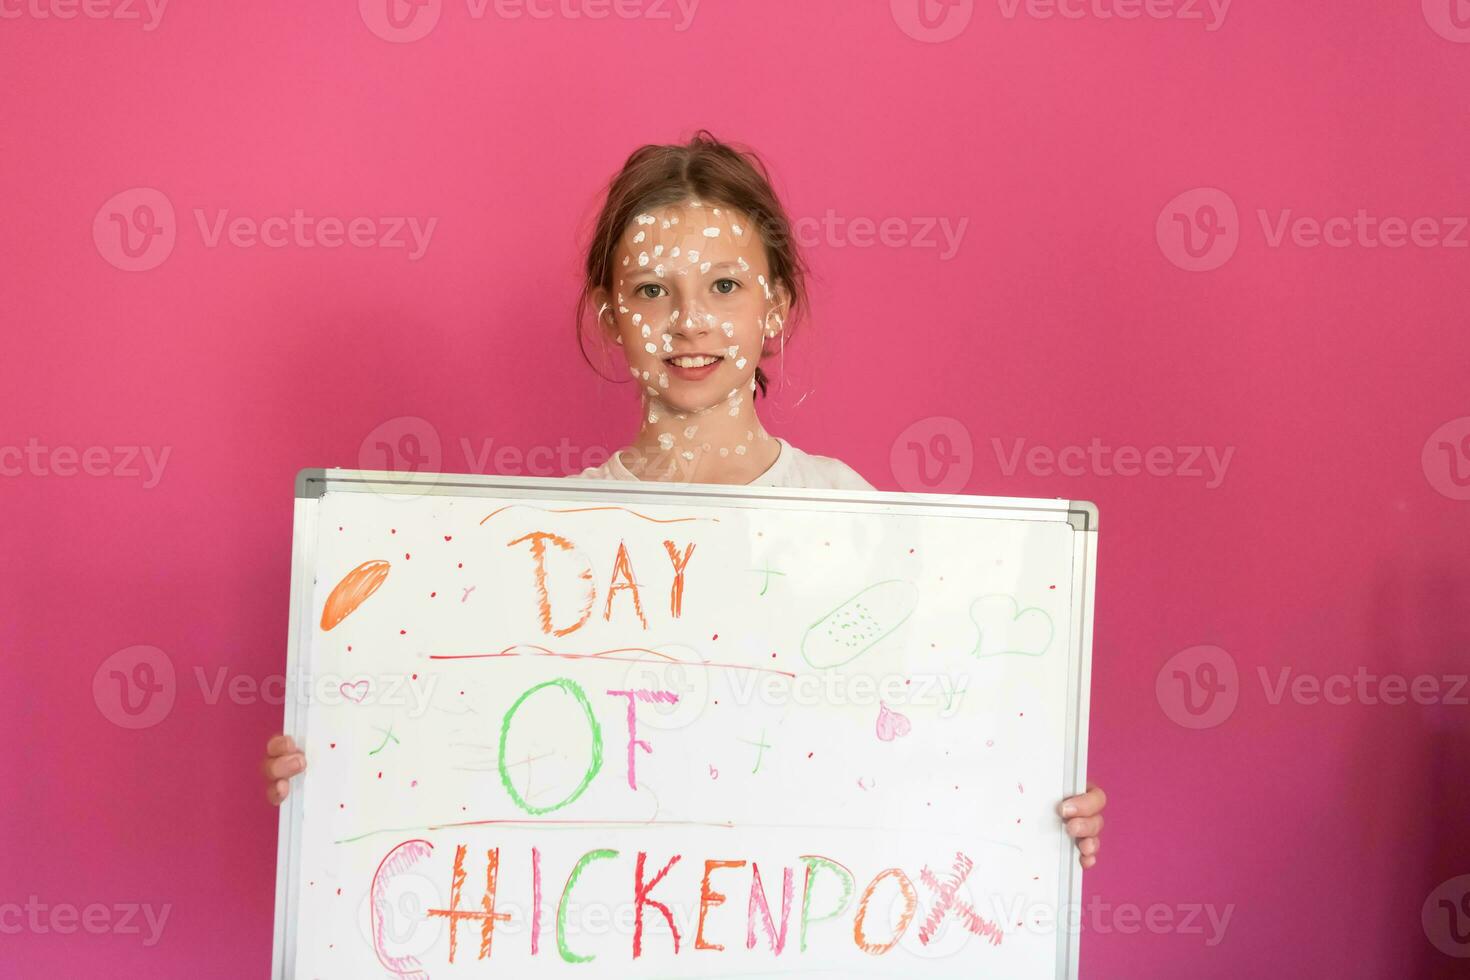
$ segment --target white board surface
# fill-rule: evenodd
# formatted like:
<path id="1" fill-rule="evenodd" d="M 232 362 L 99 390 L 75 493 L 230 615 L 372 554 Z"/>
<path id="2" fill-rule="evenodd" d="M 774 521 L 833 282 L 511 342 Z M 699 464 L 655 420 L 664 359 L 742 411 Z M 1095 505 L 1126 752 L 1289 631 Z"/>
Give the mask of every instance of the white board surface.
<path id="1" fill-rule="evenodd" d="M 1061 501 L 327 471 L 303 472 L 296 513 L 286 728 L 306 750 L 309 765 L 282 811 L 274 975 L 304 978 L 515 976 L 681 977 L 1062 977 L 1075 975 L 1080 871 L 1055 806 L 1083 788 L 1096 521 L 1091 505 Z"/>

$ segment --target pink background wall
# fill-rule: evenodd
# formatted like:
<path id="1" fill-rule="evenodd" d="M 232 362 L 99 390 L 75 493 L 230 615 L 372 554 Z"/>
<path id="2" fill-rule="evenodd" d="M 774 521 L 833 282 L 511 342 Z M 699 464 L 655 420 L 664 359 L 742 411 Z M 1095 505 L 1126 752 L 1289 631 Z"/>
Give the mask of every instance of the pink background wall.
<path id="1" fill-rule="evenodd" d="M 265 974 L 269 964 L 276 827 L 254 767 L 282 709 L 255 696 L 208 696 L 220 676 L 257 684 L 284 669 L 292 474 L 303 465 L 359 466 L 375 428 L 440 440 L 442 469 L 481 469 L 474 452 L 508 445 L 507 472 L 533 447 L 618 447 L 633 433 L 633 393 L 594 377 L 576 351 L 569 323 L 580 239 L 600 186 L 638 143 L 679 139 L 702 124 L 765 153 L 794 215 L 844 220 L 815 232 L 816 318 L 794 345 L 766 426 L 806 449 L 844 458 L 882 489 L 925 489 L 910 442 L 925 447 L 927 472 L 974 493 L 1092 498 L 1103 512 L 1092 719 L 1092 774 L 1113 796 L 1082 947 L 1085 976 L 1450 976 L 1470 920 L 1439 909 L 1470 891 L 1470 708 L 1449 697 L 1470 653 L 1470 327 L 1469 171 L 1470 10 L 1462 0 L 1241 4 L 1169 17 L 1108 18 L 1129 0 L 1091 0 L 1077 19 L 1004 3 L 959 4 L 933 32 L 919 27 L 912 0 L 703 0 L 686 26 L 677 8 L 626 0 L 635 18 L 477 16 L 464 0 L 428 0 L 419 41 L 392 41 L 380 3 L 169 4 L 158 21 L 74 16 L 65 0 L 2 0 L 0 123 L 4 349 L 0 361 L 4 751 L 0 903 L 171 907 L 159 941 L 115 929 L 0 933 L 3 976 Z M 310 217 L 438 219 L 422 257 L 407 248 L 237 245 L 207 234 L 221 211 L 258 220 L 301 210 Z M 174 675 L 172 707 L 137 731 L 95 671 L 135 644 Z M 1324 683 L 1337 673 L 1436 677 L 1435 704 L 1384 704 L 1394 689 L 1355 681 L 1341 705 L 1274 690 L 1282 670 Z M 1072 452 L 1070 474 L 1010 456 L 1017 442 L 1053 453 L 1098 443 L 1175 452 L 1133 476 Z M 1280 218 L 1354 216 L 1420 222 L 1416 242 L 1374 223 L 1312 248 L 1309 227 L 1275 236 Z M 160 237 L 130 260 L 110 217 L 151 203 Z M 1221 479 L 1191 474 L 1180 446 L 1232 453 Z M 913 240 L 932 219 L 968 223 L 955 251 Z M 1177 927 L 1199 905 L 1231 916 L 1222 936 Z M 891 219 L 889 241 L 862 247 L 849 222 Z M 1157 903 L 1176 925 L 1152 930 L 1127 917 Z M 1213 703 L 1173 675 L 1206 681 L 1217 668 Z M 156 480 L 138 453 L 169 456 Z"/>

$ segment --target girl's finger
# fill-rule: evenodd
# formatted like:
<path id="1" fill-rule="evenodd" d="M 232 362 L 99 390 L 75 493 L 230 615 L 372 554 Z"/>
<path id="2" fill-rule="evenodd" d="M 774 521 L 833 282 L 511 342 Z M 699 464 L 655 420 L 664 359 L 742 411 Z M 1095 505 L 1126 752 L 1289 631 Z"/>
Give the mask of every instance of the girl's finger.
<path id="1" fill-rule="evenodd" d="M 298 752 L 286 755 L 266 759 L 264 763 L 264 770 L 267 778 L 275 780 L 285 779 L 295 775 L 304 770 L 305 766 L 305 756 Z"/>
<path id="2" fill-rule="evenodd" d="M 287 735 L 278 733 L 267 742 L 267 756 L 277 756 L 297 751 L 293 738 Z"/>
<path id="3" fill-rule="evenodd" d="M 1065 817 L 1079 816 L 1087 817 L 1096 815 L 1102 811 L 1106 804 L 1106 795 L 1102 789 L 1091 783 L 1087 792 L 1064 800 L 1061 806 L 1061 814 Z"/>
<path id="4" fill-rule="evenodd" d="M 1094 817 L 1079 817 L 1068 820 L 1066 826 L 1068 834 L 1075 838 L 1096 837 L 1102 830 L 1105 819 L 1101 816 Z"/>

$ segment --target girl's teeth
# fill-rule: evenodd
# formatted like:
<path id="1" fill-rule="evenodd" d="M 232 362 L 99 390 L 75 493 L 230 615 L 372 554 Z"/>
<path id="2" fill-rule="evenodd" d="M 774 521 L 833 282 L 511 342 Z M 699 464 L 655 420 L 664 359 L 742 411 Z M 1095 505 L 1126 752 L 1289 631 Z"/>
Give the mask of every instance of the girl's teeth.
<path id="1" fill-rule="evenodd" d="M 715 357 L 691 357 L 683 356 L 673 358 L 672 361 L 675 365 L 686 368 L 702 367 L 713 363 L 719 359 Z"/>

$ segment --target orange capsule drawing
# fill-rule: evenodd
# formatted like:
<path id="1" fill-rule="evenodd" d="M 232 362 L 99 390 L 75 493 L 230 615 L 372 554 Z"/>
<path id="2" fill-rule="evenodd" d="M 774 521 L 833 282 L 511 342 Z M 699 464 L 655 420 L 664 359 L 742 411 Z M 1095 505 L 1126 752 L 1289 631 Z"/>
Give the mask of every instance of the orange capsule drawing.
<path id="1" fill-rule="evenodd" d="M 363 563 L 352 570 L 333 588 L 325 603 L 320 622 L 323 631 L 329 631 L 339 624 L 352 613 L 384 583 L 390 568 L 389 562 L 381 560 L 372 560 Z"/>

